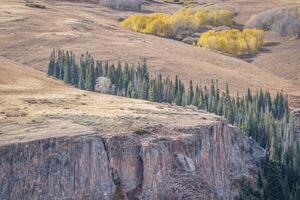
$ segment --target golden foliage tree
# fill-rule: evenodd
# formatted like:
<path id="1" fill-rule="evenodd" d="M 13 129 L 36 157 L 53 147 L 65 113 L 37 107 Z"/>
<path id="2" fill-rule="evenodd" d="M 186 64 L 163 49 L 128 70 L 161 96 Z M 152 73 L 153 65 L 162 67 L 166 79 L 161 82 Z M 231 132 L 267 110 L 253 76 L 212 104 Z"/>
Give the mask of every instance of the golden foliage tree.
<path id="1" fill-rule="evenodd" d="M 224 25 L 229 26 L 234 24 L 233 19 L 234 15 L 231 11 L 223 9 L 213 10 L 202 9 L 204 8 L 198 9 L 184 8 L 173 14 L 154 13 L 145 15 L 134 15 L 129 17 L 122 22 L 121 21 L 121 26 L 139 32 L 145 33 L 149 33 L 165 37 L 175 37 L 178 32 L 183 31 L 187 31 L 194 32 L 201 26 L 206 25 L 219 26 Z"/>
<path id="2" fill-rule="evenodd" d="M 201 35 L 198 42 L 198 46 L 200 46 L 211 49 L 234 55 L 249 53 L 255 53 L 258 49 L 263 43 L 263 31 L 258 29 L 245 29 L 242 31 L 235 29 L 219 31 L 209 31 Z"/>

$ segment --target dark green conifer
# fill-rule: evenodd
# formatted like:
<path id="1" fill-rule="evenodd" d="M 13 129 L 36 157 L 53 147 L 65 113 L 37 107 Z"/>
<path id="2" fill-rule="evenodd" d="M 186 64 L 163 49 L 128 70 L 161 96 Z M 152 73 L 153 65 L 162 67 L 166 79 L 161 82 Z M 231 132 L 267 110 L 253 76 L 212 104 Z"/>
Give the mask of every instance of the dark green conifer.
<path id="1" fill-rule="evenodd" d="M 95 89 L 95 75 L 94 66 L 94 62 L 93 58 L 89 58 L 89 60 L 87 62 L 86 78 L 85 83 L 86 85 L 85 86 L 86 90 L 90 91 L 94 91 Z"/>
<path id="2" fill-rule="evenodd" d="M 54 76 L 55 59 L 55 50 L 54 50 L 51 52 L 50 59 L 48 66 L 48 73 L 47 71 L 48 76 Z"/>
<path id="3" fill-rule="evenodd" d="M 66 56 L 64 60 L 63 66 L 64 70 L 63 77 L 64 83 L 68 84 L 71 83 L 71 75 L 70 56 L 68 51 L 67 50 Z"/>
<path id="4" fill-rule="evenodd" d="M 79 77 L 78 86 L 79 88 L 84 90 L 85 88 L 85 82 L 86 72 L 86 68 L 84 60 L 84 55 L 81 55 L 80 62 L 79 73 Z"/>

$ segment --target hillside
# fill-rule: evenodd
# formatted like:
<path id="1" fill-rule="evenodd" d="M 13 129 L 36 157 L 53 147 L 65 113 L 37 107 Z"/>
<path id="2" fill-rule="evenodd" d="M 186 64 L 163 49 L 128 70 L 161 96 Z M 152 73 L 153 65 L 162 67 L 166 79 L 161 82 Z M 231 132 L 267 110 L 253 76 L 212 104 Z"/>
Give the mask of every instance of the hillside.
<path id="1" fill-rule="evenodd" d="M 300 39 L 283 36 L 266 29 L 263 42 L 261 30 L 246 30 L 248 36 L 234 30 L 233 41 L 221 36 L 213 41 L 230 43 L 233 50 L 245 48 L 244 58 L 239 54 L 227 54 L 187 44 L 182 41 L 131 31 L 121 27 L 120 22 L 131 15 L 159 12 L 171 14 L 182 8 L 181 3 L 145 0 L 141 11 L 121 11 L 104 7 L 95 0 L 10 0 L 0 4 L 0 200 L 17 199 L 139 200 L 173 200 L 177 199 L 230 200 L 237 199 L 264 200 L 298 200 L 300 193 L 300 108 Z M 183 3 L 210 8 L 228 8 L 238 15 L 230 14 L 230 27 L 239 28 L 252 16 L 275 7 L 300 6 L 299 0 L 196 0 Z M 179 30 L 165 22 L 171 20 L 174 26 L 179 15 L 173 15 L 175 20 L 164 18 L 160 21 L 173 30 Z M 300 32 L 300 13 L 295 10 L 296 22 Z M 260 39 L 251 40 L 251 33 L 259 33 Z M 202 33 L 198 26 L 194 40 Z M 187 18 L 191 25 L 196 18 Z M 240 24 L 233 23 L 232 16 Z M 261 22 L 258 16 L 253 22 Z M 188 24 L 182 30 L 187 32 Z M 108 94 L 103 94 L 91 91 L 100 91 Z M 223 19 L 224 15 L 214 14 Z M 217 27 L 226 30 L 227 26 Z M 244 46 L 243 40 L 248 40 Z"/>
<path id="2" fill-rule="evenodd" d="M 0 144 L 12 143 L 19 141 L 25 141 L 47 137 L 56 137 L 61 135 L 51 135 L 52 130 L 61 134 L 68 132 L 69 127 L 77 133 L 81 133 L 85 129 L 81 129 L 85 125 L 94 127 L 107 132 L 111 131 L 118 132 L 132 131 L 149 127 L 160 126 L 173 127 L 192 126 L 201 123 L 206 124 L 218 120 L 214 115 L 206 113 L 196 112 L 186 109 L 174 106 L 153 103 L 145 101 L 135 100 L 113 96 L 84 91 L 66 86 L 62 82 L 46 77 L 44 73 L 39 72 L 26 66 L 21 66 L 2 57 L 0 58 L 0 69 L 1 73 L 0 82 L 0 94 L 1 106 L 0 111 L 1 135 Z"/>
<path id="3" fill-rule="evenodd" d="M 211 79 L 219 79 L 220 85 L 228 82 L 233 91 L 245 92 L 246 88 L 263 88 L 275 92 L 282 89 L 292 96 L 300 96 L 299 71 L 299 63 L 297 59 L 299 55 L 299 41 L 289 41 L 279 36 L 267 36 L 268 42 L 280 42 L 280 44 L 272 48 L 271 52 L 259 54 L 251 63 L 235 58 L 223 55 L 204 49 L 192 46 L 176 41 L 128 31 L 119 27 L 119 19 L 134 13 L 107 9 L 95 4 L 71 2 L 67 1 L 49 1 L 43 0 L 38 2 L 46 5 L 47 9 L 39 9 L 26 7 L 23 1 L 14 0 L 0 6 L 1 13 L 0 24 L 2 28 L 0 34 L 1 39 L 0 44 L 1 55 L 5 57 L 24 64 L 45 71 L 50 51 L 54 48 L 61 48 L 71 50 L 78 54 L 89 50 L 95 57 L 105 60 L 118 60 L 134 62 L 142 58 L 147 57 L 151 73 L 161 73 L 172 76 L 177 75 L 186 82 L 191 79 L 202 84 L 209 84 Z M 224 2 L 228 6 L 235 7 L 241 14 L 236 17 L 239 22 L 244 23 L 251 15 L 274 6 L 294 5 L 298 1 L 290 1 L 270 0 L 260 4 L 261 0 L 248 2 L 234 0 Z M 150 12 L 171 12 L 178 9 L 180 5 L 151 2 L 145 5 L 145 11 Z M 294 106 L 298 106 L 297 99 L 293 98 Z M 221 6 L 217 0 L 217 4 L 207 4 L 213 6 Z M 289 62 L 285 62 L 289 58 Z"/>
<path id="4" fill-rule="evenodd" d="M 210 199 L 232 199 L 238 195 L 243 195 L 242 189 L 247 184 L 247 188 L 258 190 L 255 183 L 260 164 L 265 156 L 265 151 L 252 140 L 243 135 L 237 128 L 231 126 L 220 117 L 201 111 L 195 111 L 185 108 L 82 91 L 65 85 L 60 81 L 49 78 L 42 73 L 4 58 L 0 56 L 0 153 L 0 199 L 55 199 L 59 198 L 74 199 L 164 199 L 184 198 L 193 199 L 210 197 Z"/>

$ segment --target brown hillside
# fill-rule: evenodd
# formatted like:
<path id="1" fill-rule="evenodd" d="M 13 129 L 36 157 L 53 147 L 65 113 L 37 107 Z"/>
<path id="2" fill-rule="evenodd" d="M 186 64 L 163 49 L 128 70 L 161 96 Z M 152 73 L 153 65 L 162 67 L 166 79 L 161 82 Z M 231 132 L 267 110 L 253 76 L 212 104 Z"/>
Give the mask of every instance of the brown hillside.
<path id="1" fill-rule="evenodd" d="M 0 56 L 0 136 L 0 145 L 17 142 L 22 142 L 49 137 L 56 137 L 68 134 L 75 135 L 84 133 L 90 133 L 96 129 L 108 133 L 116 133 L 141 130 L 149 128 L 162 127 L 167 128 L 186 127 L 203 124 L 209 124 L 220 119 L 212 114 L 194 111 L 174 106 L 153 103 L 145 101 L 131 99 L 85 91 L 66 86 L 63 82 L 46 77 L 45 74 L 33 69 L 18 64 Z"/>
<path id="2" fill-rule="evenodd" d="M 285 38 L 272 36 L 267 38 L 271 42 L 280 42 L 280 44 L 272 48 L 270 53 L 261 53 L 251 64 L 242 60 L 226 56 L 204 49 L 192 46 L 176 41 L 128 31 L 120 28 L 118 19 L 123 18 L 134 13 L 108 9 L 95 4 L 83 3 L 77 3 L 66 1 L 55 1 L 39 0 L 47 9 L 28 8 L 22 0 L 11 0 L 0 5 L 0 39 L 0 54 L 5 57 L 40 70 L 46 70 L 48 57 L 52 48 L 60 48 L 72 50 L 77 54 L 89 50 L 95 57 L 106 60 L 127 60 L 134 63 L 141 58 L 146 57 L 150 66 L 150 71 L 154 73 L 160 73 L 173 76 L 178 74 L 180 78 L 186 81 L 191 79 L 203 84 L 209 84 L 211 79 L 218 79 L 222 83 L 228 82 L 233 91 L 244 92 L 246 88 L 264 88 L 274 92 L 282 89 L 292 96 L 300 96 L 299 69 L 299 41 L 289 41 Z M 270 0 L 266 1 L 255 0 L 249 1 L 233 0 L 222 3 L 218 0 L 216 4 L 211 3 L 206 5 L 219 6 L 231 6 L 241 13 L 237 18 L 239 22 L 245 22 L 251 15 L 274 6 L 294 5 L 297 1 Z M 180 5 L 151 2 L 144 6 L 146 11 L 171 12 L 178 9 Z"/>

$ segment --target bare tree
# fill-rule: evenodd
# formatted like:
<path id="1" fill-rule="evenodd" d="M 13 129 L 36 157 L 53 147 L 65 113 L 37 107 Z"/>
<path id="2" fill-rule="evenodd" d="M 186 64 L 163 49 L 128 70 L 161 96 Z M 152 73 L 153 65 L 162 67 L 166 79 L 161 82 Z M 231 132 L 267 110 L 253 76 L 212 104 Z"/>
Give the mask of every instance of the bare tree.
<path id="1" fill-rule="evenodd" d="M 142 6 L 142 1 L 144 0 L 100 0 L 102 5 L 112 8 L 116 9 L 125 10 L 141 10 Z"/>
<path id="2" fill-rule="evenodd" d="M 96 92 L 105 93 L 110 93 L 111 91 L 111 86 L 112 84 L 110 79 L 106 77 L 98 77 L 96 80 L 95 90 Z"/>

